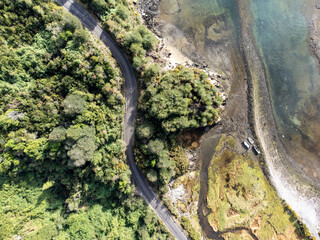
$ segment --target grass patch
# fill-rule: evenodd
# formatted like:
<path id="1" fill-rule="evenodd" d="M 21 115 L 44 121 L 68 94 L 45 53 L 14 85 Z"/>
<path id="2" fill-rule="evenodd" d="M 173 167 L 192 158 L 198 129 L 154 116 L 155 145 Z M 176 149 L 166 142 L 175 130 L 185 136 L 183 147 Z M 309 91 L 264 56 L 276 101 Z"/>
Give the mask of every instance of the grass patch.
<path id="1" fill-rule="evenodd" d="M 254 234 L 260 239 L 271 239 L 277 235 L 284 235 L 292 239 L 301 239 L 296 233 L 296 228 L 284 208 L 281 201 L 277 196 L 275 191 L 267 180 L 257 162 L 248 155 L 243 156 L 232 150 L 235 145 L 235 140 L 231 137 L 223 136 L 220 141 L 216 153 L 208 170 L 208 192 L 207 199 L 208 207 L 213 210 L 208 216 L 208 220 L 212 226 L 220 231 L 224 231 L 238 227 L 242 227 L 251 228 Z M 242 233 L 227 234 L 230 239 L 241 239 Z M 228 145 L 231 149 L 227 148 Z"/>

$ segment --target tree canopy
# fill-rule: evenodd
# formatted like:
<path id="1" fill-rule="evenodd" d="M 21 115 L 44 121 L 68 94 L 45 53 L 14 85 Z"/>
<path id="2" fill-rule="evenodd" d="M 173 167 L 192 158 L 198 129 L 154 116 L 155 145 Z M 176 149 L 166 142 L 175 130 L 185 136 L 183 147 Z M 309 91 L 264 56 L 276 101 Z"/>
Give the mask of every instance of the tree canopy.
<path id="1" fill-rule="evenodd" d="M 11 239 L 21 235 L 26 239 L 168 239 L 170 236 L 164 226 L 160 224 L 154 213 L 150 212 L 142 200 L 135 196 L 125 155 L 123 137 L 124 98 L 122 92 L 123 80 L 114 60 L 109 51 L 91 33 L 84 29 L 78 19 L 65 11 L 49 0 L 27 0 L 11 1 L 0 1 L 0 233 L 1 239 Z M 104 1 L 92 1 L 103 11 L 107 6 Z M 120 7 L 117 12 L 121 18 L 126 18 L 126 9 Z"/>

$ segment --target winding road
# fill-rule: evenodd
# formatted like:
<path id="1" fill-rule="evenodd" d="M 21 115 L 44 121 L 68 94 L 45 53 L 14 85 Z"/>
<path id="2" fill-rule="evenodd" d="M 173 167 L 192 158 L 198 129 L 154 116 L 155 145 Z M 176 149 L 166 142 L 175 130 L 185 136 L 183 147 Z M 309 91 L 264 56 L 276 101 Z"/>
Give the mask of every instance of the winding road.
<path id="1" fill-rule="evenodd" d="M 148 204 L 156 213 L 169 230 L 177 239 L 182 240 L 188 239 L 181 229 L 175 222 L 166 208 L 162 205 L 157 196 L 149 185 L 144 177 L 136 165 L 133 152 L 135 115 L 136 114 L 137 90 L 136 79 L 130 62 L 127 57 L 117 44 L 113 40 L 108 33 L 101 28 L 97 20 L 83 7 L 78 3 L 72 0 L 56 0 L 59 4 L 80 20 L 84 26 L 90 30 L 94 34 L 109 48 L 113 56 L 116 60 L 122 71 L 123 76 L 125 80 L 125 96 L 126 100 L 124 122 L 124 140 L 126 144 L 126 152 L 127 158 L 138 194 L 142 196 Z"/>

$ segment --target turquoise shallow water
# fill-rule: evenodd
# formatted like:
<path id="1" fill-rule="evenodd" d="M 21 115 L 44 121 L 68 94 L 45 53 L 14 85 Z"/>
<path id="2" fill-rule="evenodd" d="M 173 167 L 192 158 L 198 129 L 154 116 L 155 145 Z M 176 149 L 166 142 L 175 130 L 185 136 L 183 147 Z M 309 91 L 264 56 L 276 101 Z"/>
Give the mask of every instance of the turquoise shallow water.
<path id="1" fill-rule="evenodd" d="M 255 33 L 257 42 L 260 47 L 267 70 L 271 97 L 277 121 L 282 134 L 292 136 L 291 131 L 300 131 L 304 136 L 304 141 L 318 141 L 317 136 L 313 136 L 314 132 L 310 131 L 305 123 L 309 122 L 311 129 L 317 129 L 317 123 L 314 115 L 307 111 L 311 104 L 318 104 L 311 100 L 319 94 L 320 86 L 320 80 L 318 63 L 308 48 L 308 37 L 309 23 L 304 15 L 303 11 L 305 4 L 312 4 L 312 1 L 294 0 L 284 0 L 280 1 L 274 0 L 252 0 L 252 9 L 255 19 Z"/>

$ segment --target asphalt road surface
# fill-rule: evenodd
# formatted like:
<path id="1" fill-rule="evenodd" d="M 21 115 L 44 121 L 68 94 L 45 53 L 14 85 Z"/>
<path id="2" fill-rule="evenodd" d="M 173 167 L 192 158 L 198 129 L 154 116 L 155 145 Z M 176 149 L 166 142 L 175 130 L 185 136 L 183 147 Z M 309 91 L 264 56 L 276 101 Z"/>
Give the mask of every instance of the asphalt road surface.
<path id="1" fill-rule="evenodd" d="M 126 101 L 124 123 L 124 140 L 126 144 L 126 152 L 127 158 L 132 174 L 137 191 L 145 200 L 156 213 L 167 227 L 170 232 L 179 240 L 186 240 L 187 238 L 178 225 L 173 220 L 167 209 L 162 205 L 157 196 L 153 191 L 140 171 L 137 167 L 135 163 L 133 151 L 134 133 L 134 126 L 136 110 L 137 96 L 137 88 L 135 76 L 130 62 L 129 62 L 127 57 L 121 49 L 116 44 L 106 31 L 102 30 L 98 22 L 88 11 L 75 1 L 71 0 L 57 0 L 57 2 L 80 20 L 82 24 L 97 36 L 110 50 L 120 67 L 125 80 L 125 95 Z"/>

